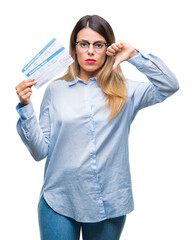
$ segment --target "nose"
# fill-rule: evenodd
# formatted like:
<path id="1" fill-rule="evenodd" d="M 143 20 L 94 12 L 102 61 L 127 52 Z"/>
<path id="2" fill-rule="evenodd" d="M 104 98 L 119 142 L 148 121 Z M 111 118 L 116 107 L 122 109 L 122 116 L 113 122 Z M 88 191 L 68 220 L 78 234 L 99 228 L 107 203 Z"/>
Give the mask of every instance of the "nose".
<path id="1" fill-rule="evenodd" d="M 94 54 L 94 48 L 93 44 L 90 44 L 88 49 L 88 53 L 89 55 Z"/>

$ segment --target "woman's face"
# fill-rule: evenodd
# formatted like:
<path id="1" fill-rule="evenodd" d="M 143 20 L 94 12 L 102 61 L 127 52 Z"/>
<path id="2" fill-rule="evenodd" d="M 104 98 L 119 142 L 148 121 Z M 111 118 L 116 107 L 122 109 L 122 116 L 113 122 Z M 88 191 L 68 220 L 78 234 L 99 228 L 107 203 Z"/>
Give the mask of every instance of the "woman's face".
<path id="1" fill-rule="evenodd" d="M 79 77 L 84 80 L 87 80 L 92 77 L 95 77 L 99 70 L 101 68 L 105 61 L 106 55 L 106 51 L 107 47 L 104 45 L 103 49 L 100 51 L 96 51 L 93 46 L 94 45 L 90 44 L 89 48 L 84 50 L 78 45 L 76 45 L 76 49 L 77 59 L 80 66 L 80 75 Z M 105 38 L 95 31 L 90 28 L 84 28 L 78 32 L 76 41 L 82 41 L 84 40 L 89 42 L 89 43 L 93 43 L 99 41 L 103 42 L 107 43 L 106 42 Z"/>

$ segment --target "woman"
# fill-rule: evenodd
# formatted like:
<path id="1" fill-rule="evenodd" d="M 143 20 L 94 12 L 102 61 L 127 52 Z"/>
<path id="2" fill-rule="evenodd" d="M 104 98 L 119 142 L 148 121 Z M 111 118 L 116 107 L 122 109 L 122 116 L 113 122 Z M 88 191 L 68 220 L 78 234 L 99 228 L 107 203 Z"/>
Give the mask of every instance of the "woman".
<path id="1" fill-rule="evenodd" d="M 36 118 L 30 98 L 32 93 L 31 87 L 36 84 L 36 80 L 28 79 L 23 81 L 15 88 L 21 101 L 17 106 L 17 110 L 20 115 L 17 125 L 18 132 L 34 159 L 38 161 L 47 157 L 44 175 L 44 183 L 41 191 L 38 212 L 41 240 L 67 239 L 74 240 L 79 239 L 81 225 L 83 240 L 101 240 L 106 239 L 118 240 L 123 229 L 127 214 L 131 212 L 134 208 L 129 163 L 128 137 L 131 123 L 139 110 L 143 108 L 163 101 L 179 89 L 178 81 L 174 75 L 158 57 L 136 49 L 129 44 L 123 41 L 116 42 L 112 28 L 106 20 L 96 15 L 87 15 L 80 19 L 73 30 L 70 40 L 70 53 L 73 58 L 74 62 L 63 77 L 52 82 L 47 87 L 41 105 L 39 123 Z M 149 78 L 149 82 L 137 82 L 125 78 L 119 65 L 122 61 L 127 61 L 132 64 Z"/>

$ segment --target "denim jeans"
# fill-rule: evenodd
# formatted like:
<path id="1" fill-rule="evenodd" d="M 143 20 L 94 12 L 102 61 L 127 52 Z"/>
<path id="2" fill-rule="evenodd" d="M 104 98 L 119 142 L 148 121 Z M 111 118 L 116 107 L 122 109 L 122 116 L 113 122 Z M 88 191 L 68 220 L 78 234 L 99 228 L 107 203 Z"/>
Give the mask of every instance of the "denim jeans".
<path id="1" fill-rule="evenodd" d="M 100 222 L 94 223 L 86 223 L 78 222 L 72 218 L 61 215 L 55 212 L 46 202 L 43 195 L 38 206 L 38 217 L 40 233 L 41 240 L 80 240 L 80 229 L 82 229 L 83 240 L 119 240 L 126 220 L 126 215 L 114 218 L 107 219 Z"/>

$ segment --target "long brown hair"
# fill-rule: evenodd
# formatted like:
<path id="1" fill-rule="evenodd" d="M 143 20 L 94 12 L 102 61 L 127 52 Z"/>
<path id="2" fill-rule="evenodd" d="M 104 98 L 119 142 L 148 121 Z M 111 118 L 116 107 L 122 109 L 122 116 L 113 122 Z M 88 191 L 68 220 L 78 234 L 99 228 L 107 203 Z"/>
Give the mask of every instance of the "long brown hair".
<path id="1" fill-rule="evenodd" d="M 125 78 L 119 65 L 117 69 L 117 73 L 114 73 L 112 69 L 114 62 L 114 58 L 110 56 L 106 55 L 106 58 L 104 63 L 97 75 L 97 83 L 105 94 L 106 95 L 107 103 L 105 107 L 106 108 L 110 106 L 111 108 L 111 112 L 109 118 L 111 120 L 119 113 L 123 106 L 127 98 L 127 91 L 126 86 L 124 82 Z M 103 18 L 97 15 L 86 15 L 79 20 L 76 24 L 71 34 L 69 48 L 69 52 L 73 59 L 74 59 L 74 63 L 69 66 L 65 75 L 59 78 L 68 81 L 73 80 L 77 76 L 79 76 L 80 71 L 80 67 L 77 58 L 75 48 L 75 44 L 78 32 L 82 29 L 88 27 L 97 32 L 106 39 L 107 43 L 111 44 L 115 42 L 115 38 L 114 33 L 109 23 Z"/>

